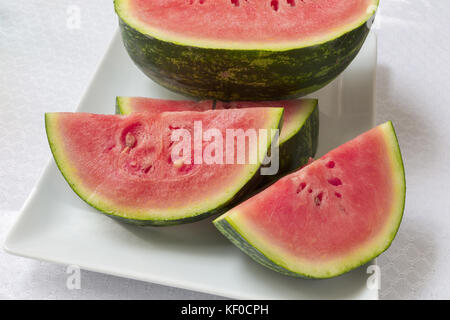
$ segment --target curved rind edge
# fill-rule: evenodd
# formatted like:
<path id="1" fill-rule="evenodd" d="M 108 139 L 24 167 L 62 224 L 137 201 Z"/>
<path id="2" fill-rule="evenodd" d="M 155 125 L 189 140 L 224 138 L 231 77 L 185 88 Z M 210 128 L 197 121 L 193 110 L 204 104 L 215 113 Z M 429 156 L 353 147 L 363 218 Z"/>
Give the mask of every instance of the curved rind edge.
<path id="1" fill-rule="evenodd" d="M 256 248 L 241 234 L 240 234 L 226 218 L 222 219 L 219 218 L 213 221 L 213 223 L 218 230 L 236 246 L 253 259 L 257 262 L 266 267 L 282 274 L 290 276 L 306 278 L 310 278 L 308 276 L 293 272 L 275 263 Z"/>
<path id="2" fill-rule="evenodd" d="M 295 130 L 291 131 L 285 138 L 284 136 L 284 141 L 280 141 L 280 145 L 290 139 L 302 129 L 304 125 L 310 117 L 318 108 L 318 99 L 310 98 L 305 98 L 297 100 L 301 103 L 302 103 L 301 107 L 307 109 L 309 109 L 305 115 L 303 110 L 299 110 L 302 117 L 302 121 L 299 121 L 296 125 Z M 318 113 L 317 111 L 317 115 L 318 117 Z"/>
<path id="3" fill-rule="evenodd" d="M 257 262 L 273 270 L 286 275 L 298 277 L 320 279 L 324 279 L 336 277 L 346 273 L 368 263 L 372 260 L 377 257 L 388 249 L 392 243 L 399 229 L 404 212 L 406 193 L 406 183 L 404 167 L 399 144 L 395 130 L 391 120 L 379 126 L 384 130 L 387 142 L 391 147 L 389 154 L 394 156 L 392 159 L 398 168 L 393 170 L 399 174 L 400 192 L 398 196 L 398 208 L 393 210 L 398 222 L 393 222 L 392 231 L 388 237 L 388 241 L 379 249 L 374 247 L 374 253 L 362 259 L 357 260 L 349 266 L 348 263 L 338 272 L 318 276 L 313 274 L 308 274 L 297 271 L 291 270 L 275 259 L 267 256 L 260 250 L 253 245 L 251 240 L 246 237 L 244 233 L 228 216 L 231 211 L 224 214 L 214 220 L 213 223 L 220 232 L 224 235 L 235 245 Z"/>
<path id="4" fill-rule="evenodd" d="M 201 39 L 185 39 L 181 36 L 177 37 L 183 40 L 176 40 L 177 36 L 166 36 L 165 38 L 161 32 L 157 32 L 156 28 L 143 28 L 138 26 L 139 23 L 130 22 L 131 19 L 127 19 L 123 11 L 126 11 L 124 3 L 130 0 L 114 0 L 114 8 L 116 13 L 120 20 L 121 20 L 138 32 L 148 37 L 162 41 L 172 43 L 176 45 L 187 46 L 209 49 L 247 50 L 287 51 L 289 50 L 298 49 L 321 45 L 339 38 L 352 31 L 366 24 L 375 16 L 379 6 L 379 0 L 370 0 L 374 3 L 369 6 L 364 17 L 353 23 L 346 26 L 338 32 L 330 32 L 331 36 L 319 40 L 311 41 L 290 41 L 290 43 L 297 43 L 289 45 L 268 46 L 261 43 L 258 45 L 254 44 L 251 46 L 242 46 L 236 45 L 236 42 L 225 41 L 221 40 L 216 42 L 209 40 L 204 41 Z M 151 31 L 148 29 L 154 29 Z"/>
<path id="5" fill-rule="evenodd" d="M 220 214 L 230 209 L 233 204 L 241 198 L 244 193 L 260 182 L 260 173 L 261 162 L 258 167 L 248 178 L 243 185 L 226 200 L 210 210 L 203 212 L 195 212 L 187 216 L 174 219 L 145 219 L 129 218 L 121 216 L 116 212 L 112 212 L 107 210 L 87 199 L 80 187 L 77 187 L 77 184 L 73 182 L 64 163 L 67 162 L 58 150 L 57 143 L 58 138 L 56 137 L 57 133 L 51 127 L 54 125 L 52 117 L 57 116 L 57 113 L 45 113 L 45 127 L 48 141 L 53 157 L 58 168 L 66 181 L 74 192 L 87 204 L 110 217 L 132 224 L 144 226 L 167 226 L 195 222 L 216 214 Z M 284 112 L 282 108 L 271 108 L 274 113 L 276 113 L 274 122 L 279 126 Z M 268 140 L 269 138 L 268 149 L 272 142 L 273 136 L 269 135 Z"/>
<path id="6" fill-rule="evenodd" d="M 307 103 L 311 103 L 312 107 L 303 119 L 303 121 L 298 123 L 295 132 L 287 138 L 279 145 L 279 167 L 280 169 L 276 175 L 268 175 L 262 176 L 262 181 L 261 185 L 268 185 L 283 177 L 283 176 L 292 172 L 307 164 L 310 158 L 314 158 L 317 151 L 319 132 L 319 115 L 318 100 L 314 99 L 310 99 Z"/>
<path id="7" fill-rule="evenodd" d="M 388 129 L 386 134 L 390 135 L 388 141 L 390 141 L 394 147 L 395 152 L 391 153 L 394 157 L 392 160 L 394 164 L 397 164 L 397 170 L 393 170 L 400 173 L 400 182 L 401 186 L 400 190 L 399 190 L 401 194 L 399 196 L 402 200 L 398 209 L 400 213 L 398 216 L 398 222 L 394 227 L 391 233 L 390 240 L 386 247 L 380 254 L 389 248 L 397 234 L 401 224 L 403 218 L 406 200 L 406 177 L 403 159 L 400 146 L 396 132 L 392 121 L 389 121 L 384 124 Z"/>

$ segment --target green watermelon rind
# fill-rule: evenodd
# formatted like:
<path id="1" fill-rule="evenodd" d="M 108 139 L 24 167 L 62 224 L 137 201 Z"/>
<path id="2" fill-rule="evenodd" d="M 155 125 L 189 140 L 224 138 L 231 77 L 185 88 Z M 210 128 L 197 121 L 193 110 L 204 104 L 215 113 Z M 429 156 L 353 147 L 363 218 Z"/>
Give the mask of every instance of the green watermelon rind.
<path id="1" fill-rule="evenodd" d="M 325 86 L 338 76 L 353 60 L 361 48 L 370 30 L 367 22 L 375 16 L 375 9 L 372 16 L 366 15 L 363 22 L 352 30 L 348 30 L 323 42 L 312 45 L 286 49 L 243 49 L 204 47 L 178 42 L 172 42 L 147 34 L 132 23 L 127 23 L 128 15 L 116 0 L 115 6 L 124 45 L 133 61 L 142 72 L 159 84 L 171 90 L 188 96 L 227 101 L 261 100 L 273 100 L 290 99 L 306 95 Z M 378 7 L 378 1 L 374 2 L 374 7 Z"/>
<path id="2" fill-rule="evenodd" d="M 394 210 L 398 212 L 396 215 L 397 220 L 392 223 L 392 231 L 389 235 L 386 244 L 380 249 L 375 251 L 370 255 L 343 267 L 339 272 L 331 273 L 319 276 L 289 269 L 283 262 L 282 259 L 273 258 L 265 254 L 252 244 L 252 240 L 247 237 L 243 231 L 237 225 L 227 218 L 227 214 L 222 215 L 214 220 L 213 223 L 218 230 L 235 245 L 254 260 L 262 265 L 279 273 L 290 276 L 311 279 L 325 279 L 337 277 L 368 263 L 387 250 L 391 246 L 392 242 L 397 234 L 402 220 L 405 206 L 406 190 L 406 183 L 404 166 L 399 145 L 397 136 L 391 120 L 388 123 L 390 139 L 387 139 L 391 145 L 393 169 L 399 174 L 400 178 L 398 182 L 401 186 L 397 199 L 399 202 Z"/>
<path id="3" fill-rule="evenodd" d="M 57 166 L 66 181 L 74 192 L 85 202 L 92 207 L 105 214 L 120 221 L 141 226 L 168 226 L 194 222 L 204 219 L 213 215 L 224 213 L 228 210 L 247 192 L 259 185 L 261 178 L 259 170 L 261 163 L 253 170 L 249 174 L 249 176 L 244 178 L 244 182 L 237 188 L 232 195 L 227 195 L 227 198 L 222 202 L 217 204 L 209 210 L 201 212 L 194 212 L 182 217 L 178 217 L 175 219 L 160 219 L 156 218 L 150 219 L 141 219 L 121 216 L 119 212 L 105 209 L 110 204 L 99 205 L 89 199 L 88 191 L 83 191 L 82 182 L 72 178 L 70 174 L 71 170 L 63 154 L 64 152 L 55 141 L 56 133 L 51 129 L 51 113 L 45 113 L 45 126 L 49 145 Z M 273 123 L 276 123 L 279 128 L 284 112 L 282 108 L 271 108 L 273 116 Z M 269 134 L 268 149 L 272 142 L 273 136 Z"/>
<path id="4" fill-rule="evenodd" d="M 267 184 L 277 180 L 284 175 L 297 169 L 307 164 L 310 158 L 314 158 L 317 151 L 319 132 L 319 115 L 318 100 L 312 99 L 314 100 L 309 100 L 310 106 L 309 113 L 302 116 L 302 121 L 298 122 L 296 129 L 283 139 L 283 141 L 280 140 L 279 149 L 280 170 L 276 175 L 263 177 L 263 184 Z"/>
<path id="5" fill-rule="evenodd" d="M 122 97 L 118 96 L 116 97 L 115 112 L 116 114 L 125 115 L 130 114 L 132 110 L 128 110 L 127 101 L 128 97 Z"/>

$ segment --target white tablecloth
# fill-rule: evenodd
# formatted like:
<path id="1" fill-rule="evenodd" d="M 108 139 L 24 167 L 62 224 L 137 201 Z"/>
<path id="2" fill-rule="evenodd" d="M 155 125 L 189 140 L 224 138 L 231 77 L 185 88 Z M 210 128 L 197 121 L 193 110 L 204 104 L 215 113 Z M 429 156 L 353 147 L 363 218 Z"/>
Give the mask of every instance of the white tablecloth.
<path id="1" fill-rule="evenodd" d="M 379 48 L 377 91 L 377 122 L 392 119 L 395 123 L 405 162 L 407 178 L 407 200 L 404 218 L 398 235 L 390 249 L 378 259 L 381 269 L 381 288 L 380 295 L 381 299 L 404 298 L 450 298 L 450 132 L 450 2 L 446 0 L 382 0 L 374 30 L 378 34 Z M 16 0 L 0 2 L 0 236 L 3 240 L 50 156 L 44 129 L 43 113 L 47 111 L 74 111 L 117 26 L 112 0 Z M 82 270 L 82 286 L 80 290 L 68 290 L 66 286 L 66 267 L 12 256 L 0 250 L 0 298 L 73 299 L 83 298 L 144 299 L 178 299 L 217 298 L 208 295 L 94 273 Z M 78 9 L 81 15 L 78 29 L 76 16 Z"/>

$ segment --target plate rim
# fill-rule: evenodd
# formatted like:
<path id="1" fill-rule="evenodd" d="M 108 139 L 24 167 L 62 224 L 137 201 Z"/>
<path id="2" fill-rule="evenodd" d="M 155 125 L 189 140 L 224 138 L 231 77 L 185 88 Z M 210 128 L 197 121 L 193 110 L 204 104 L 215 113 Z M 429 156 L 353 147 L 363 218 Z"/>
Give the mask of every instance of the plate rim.
<path id="1" fill-rule="evenodd" d="M 164 276 L 157 276 L 153 274 L 148 274 L 115 270 L 114 268 L 102 266 L 103 267 L 91 266 L 77 262 L 54 258 L 48 258 L 36 253 L 28 252 L 22 248 L 14 248 L 14 244 L 13 237 L 19 227 L 20 223 L 24 218 L 38 192 L 43 186 L 43 182 L 52 169 L 53 164 L 53 158 L 50 154 L 49 157 L 30 193 L 20 209 L 18 214 L 3 241 L 3 250 L 9 254 L 35 260 L 58 264 L 62 266 L 67 265 L 77 265 L 83 270 L 115 276 L 140 281 L 187 290 L 218 296 L 225 298 L 241 299 L 245 300 L 264 299 L 240 294 L 229 289 L 225 292 L 219 288 L 213 290 L 201 285 L 191 282 L 187 282 L 180 280 L 171 280 Z M 101 59 L 97 65 L 95 70 L 84 89 L 83 94 L 74 112 L 78 113 L 87 98 L 92 87 L 106 62 L 106 58 L 113 47 L 116 40 L 120 35 L 119 28 L 116 28 L 111 39 L 104 52 Z M 375 50 L 374 54 L 375 60 L 375 67 L 373 71 L 373 101 L 374 111 L 376 114 L 376 94 L 377 62 L 378 55 L 377 53 L 378 41 L 376 33 L 371 31 L 368 36 L 373 38 Z M 371 298 L 374 300 L 379 300 L 379 290 L 372 290 Z M 378 265 L 376 258 L 366 265 Z M 278 299 L 268 299 L 272 301 Z"/>

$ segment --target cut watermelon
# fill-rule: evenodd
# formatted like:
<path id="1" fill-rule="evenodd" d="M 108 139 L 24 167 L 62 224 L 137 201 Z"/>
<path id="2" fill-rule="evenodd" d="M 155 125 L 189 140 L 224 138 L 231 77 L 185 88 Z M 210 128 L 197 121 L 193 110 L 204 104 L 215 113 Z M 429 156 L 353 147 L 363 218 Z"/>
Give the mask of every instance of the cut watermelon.
<path id="1" fill-rule="evenodd" d="M 267 175 L 263 177 L 261 184 L 266 184 L 278 179 L 281 176 L 306 164 L 309 158 L 314 157 L 317 149 L 319 126 L 319 114 L 316 99 L 289 100 L 281 101 L 247 102 L 225 102 L 208 100 L 204 101 L 196 101 L 162 100 L 150 98 L 136 97 L 117 97 L 116 102 L 116 108 L 118 113 L 126 115 L 135 112 L 155 112 L 178 111 L 202 111 L 212 109 L 231 109 L 250 108 L 273 107 L 280 107 L 284 108 L 282 127 L 279 139 L 279 170 L 277 175 Z"/>
<path id="2" fill-rule="evenodd" d="M 393 125 L 389 122 L 375 128 L 334 150 L 300 170 L 285 177 L 265 190 L 216 219 L 214 223 L 219 230 L 235 244 L 254 259 L 265 266 L 287 275 L 315 278 L 327 278 L 337 276 L 364 264 L 379 255 L 389 247 L 397 232 L 403 215 L 405 196 L 405 180 L 402 160 Z"/>
<path id="3" fill-rule="evenodd" d="M 163 1 L 141 0 L 115 0 L 115 9 L 118 15 L 124 44 L 131 58 L 145 74 L 167 88 L 187 95 L 225 100 L 276 100 L 304 95 L 323 87 L 344 70 L 358 53 L 369 31 L 370 19 L 374 16 L 379 0 L 222 0 L 169 0 Z"/>
<path id="4" fill-rule="evenodd" d="M 171 139 L 173 130 L 185 128 L 195 140 L 194 121 L 200 121 L 204 132 L 211 128 L 218 130 L 225 138 L 227 129 L 267 129 L 269 140 L 274 137 L 272 130 L 278 128 L 284 110 L 280 108 L 257 108 L 234 110 L 214 110 L 202 112 L 169 112 L 157 114 L 138 113 L 127 116 L 113 115 L 99 115 L 83 113 L 46 113 L 46 128 L 49 142 L 57 165 L 71 187 L 84 201 L 103 212 L 135 224 L 166 225 L 196 221 L 211 214 L 223 212 L 226 206 L 231 204 L 241 196 L 242 192 L 251 188 L 256 184 L 261 164 L 260 160 L 268 150 L 257 146 L 258 160 L 253 164 L 248 161 L 244 164 L 210 164 L 194 162 L 195 153 L 189 163 L 172 161 L 172 151 L 175 145 Z M 203 152 L 210 143 L 203 142 Z M 250 147 L 246 143 L 246 151 L 250 152 Z M 224 142 L 224 156 L 227 149 Z"/>
<path id="5" fill-rule="evenodd" d="M 292 100 L 253 102 L 216 102 L 216 109 L 252 108 L 259 107 L 283 107 L 284 111 L 282 128 L 279 139 L 279 173 L 276 175 L 267 175 L 263 177 L 263 184 L 269 183 L 276 180 L 281 176 L 302 166 L 308 163 L 309 159 L 314 157 L 317 150 L 319 130 L 319 112 L 317 106 L 319 102 L 315 99 L 303 99 L 301 100 Z"/>

